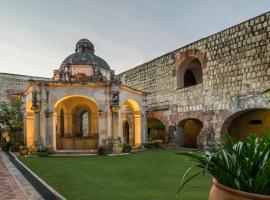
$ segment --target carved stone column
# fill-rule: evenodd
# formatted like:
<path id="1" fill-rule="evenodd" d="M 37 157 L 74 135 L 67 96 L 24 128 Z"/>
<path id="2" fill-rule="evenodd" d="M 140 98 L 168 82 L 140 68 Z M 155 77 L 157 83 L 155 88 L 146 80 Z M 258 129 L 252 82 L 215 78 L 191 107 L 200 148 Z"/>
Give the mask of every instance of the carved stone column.
<path id="1" fill-rule="evenodd" d="M 99 142 L 98 146 L 105 145 L 106 143 L 107 136 L 108 132 L 107 117 L 107 112 L 100 111 L 99 114 L 99 139 L 98 144 Z"/>
<path id="2" fill-rule="evenodd" d="M 119 113 L 120 107 L 115 106 L 113 107 L 112 108 L 112 136 L 114 140 L 118 139 L 118 135 L 119 123 Z"/>
<path id="3" fill-rule="evenodd" d="M 34 113 L 34 144 L 37 145 L 41 144 L 40 129 L 40 109 L 33 109 Z"/>

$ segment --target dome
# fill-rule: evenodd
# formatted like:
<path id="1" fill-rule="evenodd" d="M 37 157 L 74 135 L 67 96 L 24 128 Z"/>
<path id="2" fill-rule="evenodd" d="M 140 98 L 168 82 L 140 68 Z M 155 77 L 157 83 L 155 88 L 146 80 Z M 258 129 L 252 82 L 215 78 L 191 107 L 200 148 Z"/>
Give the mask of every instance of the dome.
<path id="1" fill-rule="evenodd" d="M 74 53 L 70 55 L 62 62 L 61 67 L 68 65 L 91 65 L 102 68 L 108 70 L 110 70 L 110 68 L 106 61 L 99 57 L 94 54 L 94 45 L 87 39 L 80 39 L 76 44 L 75 53 Z"/>

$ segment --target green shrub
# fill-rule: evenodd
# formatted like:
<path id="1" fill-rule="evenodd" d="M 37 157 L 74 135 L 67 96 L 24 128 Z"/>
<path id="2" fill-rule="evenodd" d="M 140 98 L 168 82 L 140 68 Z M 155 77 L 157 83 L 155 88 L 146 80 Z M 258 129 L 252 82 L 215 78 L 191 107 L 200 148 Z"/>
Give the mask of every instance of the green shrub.
<path id="1" fill-rule="evenodd" d="M 130 153 L 132 149 L 132 146 L 129 144 L 124 144 L 122 149 L 123 153 Z"/>
<path id="2" fill-rule="evenodd" d="M 220 146 L 214 153 L 206 152 L 202 155 L 186 152 L 179 153 L 185 155 L 197 162 L 196 167 L 200 168 L 201 170 L 187 178 L 193 167 L 190 167 L 183 176 L 179 190 L 180 191 L 185 184 L 200 174 L 208 173 L 217 179 L 218 182 L 225 186 L 246 192 L 266 195 L 270 195 L 270 143 L 269 134 L 264 134 L 260 139 L 253 135 L 249 136 L 246 142 L 238 141 L 227 134 L 226 137 L 225 144 Z"/>
<path id="3" fill-rule="evenodd" d="M 106 146 L 100 146 L 98 149 L 98 155 L 107 155 L 108 154 L 108 150 Z"/>
<path id="4" fill-rule="evenodd" d="M 49 151 L 48 147 L 42 145 L 38 145 L 36 148 L 37 153 L 38 152 L 42 152 L 45 153 Z"/>
<path id="5" fill-rule="evenodd" d="M 18 152 L 20 149 L 21 144 L 19 143 L 12 143 L 11 146 L 11 151 L 14 152 Z"/>

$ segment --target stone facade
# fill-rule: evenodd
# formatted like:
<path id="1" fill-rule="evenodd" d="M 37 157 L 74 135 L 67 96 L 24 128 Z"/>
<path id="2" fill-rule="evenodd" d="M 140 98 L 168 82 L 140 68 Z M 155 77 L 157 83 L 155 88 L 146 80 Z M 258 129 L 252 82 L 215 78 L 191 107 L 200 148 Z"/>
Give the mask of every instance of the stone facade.
<path id="1" fill-rule="evenodd" d="M 0 102 L 3 101 L 4 101 L 11 105 L 12 103 L 12 94 L 20 94 L 24 92 L 29 85 L 29 81 L 30 79 L 43 80 L 48 80 L 50 79 L 46 78 L 30 76 L 15 74 L 4 73 L 0 73 L 0 86 L 1 84 L 0 91 Z"/>
<path id="2" fill-rule="evenodd" d="M 252 109 L 263 108 L 270 108 L 266 103 L 269 95 L 263 95 L 260 93 L 270 86 L 270 11 L 261 15 L 232 27 L 202 39 L 159 57 L 151 61 L 124 72 L 119 75 L 122 83 L 148 93 L 147 98 L 147 102 L 149 113 L 147 116 L 157 118 L 165 125 L 167 130 L 173 125 L 178 130 L 180 122 L 189 118 L 201 120 L 203 126 L 198 137 L 198 146 L 205 147 L 212 145 L 214 141 L 219 142 L 222 138 L 222 134 L 227 131 L 226 128 L 229 119 L 235 114 Z M 181 70 L 193 60 L 197 60 L 202 70 L 202 83 L 187 87 L 179 87 L 179 80 L 181 83 Z"/>
<path id="3" fill-rule="evenodd" d="M 261 94 L 265 89 L 270 88 L 270 11 L 261 15 L 175 50 L 122 73 L 116 76 L 104 60 L 94 55 L 94 45 L 84 38 L 77 43 L 76 52 L 66 58 L 59 69 L 54 72 L 54 81 L 79 81 L 83 82 L 94 81 L 108 82 L 112 82 L 126 86 L 127 91 L 139 90 L 147 94 L 146 98 L 147 106 L 147 116 L 152 125 L 147 128 L 147 132 L 142 140 L 151 139 L 150 129 L 155 126 L 154 122 L 160 122 L 164 125 L 168 140 L 173 135 L 173 143 L 180 146 L 194 147 L 195 142 L 198 147 L 210 147 L 222 141 L 223 134 L 241 128 L 238 124 L 243 127 L 247 127 L 247 131 L 264 130 L 268 127 L 265 123 L 270 123 L 270 105 L 266 102 L 270 98 L 269 94 Z M 0 100 L 10 101 L 11 94 L 24 91 L 28 86 L 28 80 L 32 78 L 36 80 L 46 80 L 41 78 L 0 73 L 0 80 L 1 84 L 0 91 Z M 132 121 L 128 116 L 124 115 L 122 119 Z M 126 131 L 133 126 L 125 126 Z M 123 108 L 122 112 L 129 112 L 128 110 Z M 83 87 L 79 90 L 84 94 Z M 123 137 L 122 130 L 118 133 Z M 96 68 L 98 72 L 90 71 Z M 198 141 L 191 141 L 194 137 Z M 141 101 L 140 106 L 145 108 Z M 190 133 L 193 137 L 187 138 Z M 241 137 L 245 134 L 241 132 Z M 76 68 L 75 72 L 72 66 Z"/>

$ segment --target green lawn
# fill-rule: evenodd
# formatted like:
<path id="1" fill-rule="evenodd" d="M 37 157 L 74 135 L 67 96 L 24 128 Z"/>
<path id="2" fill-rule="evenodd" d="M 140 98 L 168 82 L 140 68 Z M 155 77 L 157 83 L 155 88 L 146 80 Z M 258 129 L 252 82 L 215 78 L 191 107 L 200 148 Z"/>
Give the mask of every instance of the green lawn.
<path id="1" fill-rule="evenodd" d="M 84 199 L 91 200 L 173 200 L 177 199 L 186 200 L 207 200 L 209 191 L 211 186 L 211 181 L 209 176 L 202 176 L 198 177 L 188 184 L 180 195 L 176 193 L 181 177 L 187 168 L 194 164 L 185 157 L 176 155 L 176 151 L 153 150 L 152 150 L 129 155 L 112 157 L 108 156 L 76 157 L 20 157 L 20 160 L 24 163 L 49 184 L 65 197 L 71 200 L 80 200 Z"/>

